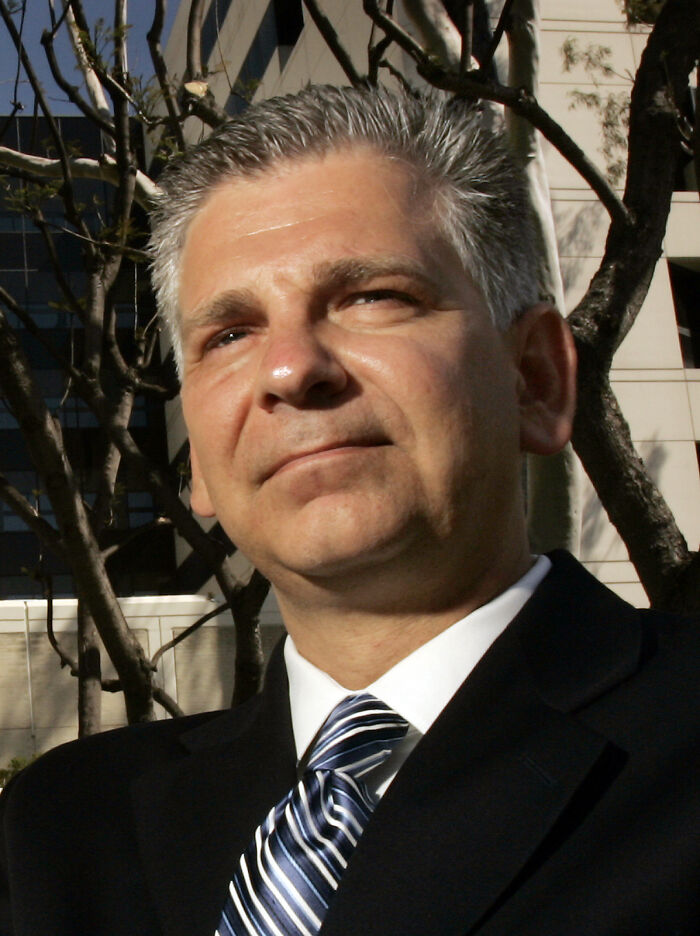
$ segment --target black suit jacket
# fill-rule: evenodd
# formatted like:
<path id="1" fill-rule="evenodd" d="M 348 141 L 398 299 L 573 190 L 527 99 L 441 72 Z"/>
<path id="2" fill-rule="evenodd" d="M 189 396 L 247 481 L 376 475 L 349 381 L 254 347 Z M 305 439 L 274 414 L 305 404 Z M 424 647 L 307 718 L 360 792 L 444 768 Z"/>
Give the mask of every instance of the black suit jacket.
<path id="1" fill-rule="evenodd" d="M 475 669 L 403 766 L 361 839 L 321 930 L 325 936 L 696 936 L 700 931 L 700 764 L 698 682 L 699 640 L 695 629 L 653 613 L 636 611 L 594 581 L 570 556 L 558 555 L 545 581 Z M 271 664 L 264 693 L 239 709 L 118 730 L 56 749 L 19 775 L 2 797 L 3 860 L 11 894 L 14 930 L 8 918 L 0 932 L 31 936 L 213 936 L 231 872 L 259 821 L 296 779 L 285 667 L 279 651 Z"/>

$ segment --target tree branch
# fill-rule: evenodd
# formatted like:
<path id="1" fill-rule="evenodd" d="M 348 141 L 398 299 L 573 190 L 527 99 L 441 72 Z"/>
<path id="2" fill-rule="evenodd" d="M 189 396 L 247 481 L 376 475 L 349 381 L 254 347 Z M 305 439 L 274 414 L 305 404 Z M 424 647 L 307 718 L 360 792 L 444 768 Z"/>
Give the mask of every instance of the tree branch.
<path id="1" fill-rule="evenodd" d="M 58 153 L 62 170 L 61 175 L 65 182 L 64 190 L 62 194 L 67 215 L 70 221 L 88 237 L 89 232 L 76 206 L 70 182 L 70 163 L 61 133 L 49 107 L 41 85 L 31 64 L 31 60 L 15 26 L 5 0 L 0 0 L 0 14 L 18 53 L 24 70 L 28 78 L 39 107 L 46 120 L 55 146 Z"/>
<path id="2" fill-rule="evenodd" d="M 169 117 L 168 127 L 174 135 L 178 146 L 181 150 L 185 150 L 185 141 L 180 121 L 179 109 L 168 79 L 167 67 L 162 53 L 161 38 L 164 26 L 166 7 L 166 0 L 155 0 L 153 21 L 147 37 L 150 54 L 154 70 Z"/>
<path id="3" fill-rule="evenodd" d="M 42 35 L 41 41 L 44 48 L 52 75 L 56 83 L 64 92 L 68 98 L 89 120 L 101 128 L 108 138 L 112 137 L 114 130 L 110 112 L 104 113 L 91 106 L 82 96 L 78 87 L 69 83 L 61 71 L 56 58 L 53 43 L 54 33 L 47 30 Z"/>
<path id="4" fill-rule="evenodd" d="M 39 230 L 46 246 L 56 282 L 62 294 L 70 309 L 80 317 L 82 313 L 82 308 L 71 288 L 63 270 L 63 266 L 59 259 L 54 240 L 42 211 L 37 211 L 32 219 Z"/>
<path id="5" fill-rule="evenodd" d="M 676 169 L 680 155 L 680 135 L 675 116 L 675 100 L 680 100 L 687 89 L 688 77 L 700 53 L 700 6 L 692 0 L 667 0 L 644 50 L 631 95 L 627 179 L 623 198 L 631 224 L 611 223 L 602 262 L 586 294 L 568 319 L 579 341 L 595 348 L 608 368 L 614 353 L 630 329 L 643 302 L 661 250 L 673 193 Z"/>
<path id="6" fill-rule="evenodd" d="M 66 20 L 67 28 L 78 66 L 82 74 L 89 95 L 93 103 L 93 109 L 107 125 L 113 129 L 112 115 L 101 83 L 90 61 L 80 34 L 80 30 L 76 22 L 74 8 L 68 4 L 66 8 Z"/>
<path id="7" fill-rule="evenodd" d="M 129 545 L 138 538 L 156 529 L 168 526 L 172 526 L 172 522 L 169 518 L 161 516 L 146 524 L 142 525 L 130 530 L 128 534 L 119 542 L 105 548 L 102 553 L 104 559 L 107 560 Z"/>
<path id="8" fill-rule="evenodd" d="M 168 650 L 172 649 L 201 627 L 205 623 L 227 610 L 231 607 L 230 602 L 226 602 L 203 615 L 174 638 L 161 646 L 152 657 L 151 661 L 153 666 L 156 667 L 160 659 Z"/>
<path id="9" fill-rule="evenodd" d="M 191 0 L 187 30 L 187 54 L 186 81 L 196 81 L 204 78 L 203 62 L 201 56 L 201 38 L 204 10 L 204 0 Z"/>
<path id="10" fill-rule="evenodd" d="M 363 83 L 364 79 L 356 69 L 349 54 L 340 41 L 337 33 L 328 17 L 322 12 L 316 0 L 302 0 L 317 28 L 351 84 L 357 86 Z"/>
<path id="11" fill-rule="evenodd" d="M 623 223 L 628 221 L 627 209 L 602 174 L 581 149 L 556 121 L 540 106 L 534 97 L 521 89 L 512 88 L 495 83 L 477 80 L 469 73 L 465 75 L 447 71 L 434 63 L 415 40 L 392 19 L 381 10 L 375 0 L 363 0 L 365 10 L 371 18 L 407 52 L 411 55 L 416 63 L 419 74 L 435 87 L 476 100 L 480 99 L 495 101 L 511 108 L 513 112 L 527 119 L 545 136 L 579 173 L 598 196 L 613 220 Z"/>
<path id="12" fill-rule="evenodd" d="M 511 10 L 515 0 L 505 0 L 499 18 L 497 25 L 488 48 L 480 64 L 480 72 L 486 74 L 493 62 L 495 54 L 502 39 L 504 33 L 508 27 L 510 19 Z"/>
<path id="13" fill-rule="evenodd" d="M 53 588 L 51 576 L 46 574 L 40 570 L 35 570 L 34 577 L 41 582 L 46 604 L 46 616 L 47 634 L 50 645 L 59 657 L 61 669 L 67 667 L 71 675 L 77 677 L 79 673 L 78 661 L 65 652 L 60 646 L 55 636 L 53 625 Z"/>
<path id="14" fill-rule="evenodd" d="M 39 328 L 33 317 L 0 285 L 0 300 L 14 315 L 18 317 L 28 331 L 49 353 L 68 377 L 75 379 L 81 379 L 82 375 L 48 339 L 44 329 Z"/>
<path id="15" fill-rule="evenodd" d="M 162 687 L 154 686 L 153 691 L 154 700 L 160 704 L 172 717 L 181 717 L 185 715 L 185 713 L 174 700 Z"/>
<path id="16" fill-rule="evenodd" d="M 619 531 L 652 604 L 664 608 L 700 609 L 700 566 L 695 554 L 690 553 L 670 510 L 635 453 L 628 427 L 621 415 L 607 376 L 614 354 L 639 312 L 660 255 L 673 193 L 675 172 L 680 154 L 680 136 L 675 115 L 675 101 L 682 99 L 689 75 L 700 55 L 700 8 L 694 0 L 667 0 L 644 50 L 631 97 L 628 169 L 624 200 L 633 224 L 611 223 L 603 259 L 583 299 L 569 318 L 579 354 L 579 413 L 574 428 L 573 443 L 610 519 Z"/>
<path id="17" fill-rule="evenodd" d="M 460 70 L 462 39 L 458 30 L 440 0 L 404 0 L 403 6 L 405 11 L 418 31 L 424 43 L 423 52 L 434 56 L 446 69 Z"/>
<path id="18" fill-rule="evenodd" d="M 62 160 L 37 156 L 20 152 L 0 145 L 0 165 L 16 168 L 38 178 L 51 179 L 64 179 L 64 165 Z M 68 158 L 69 177 L 104 181 L 116 187 L 119 183 L 119 172 L 116 161 L 105 153 L 100 160 L 84 157 Z M 142 208 L 149 209 L 157 198 L 159 187 L 140 169 L 135 172 L 135 200 Z M 82 232 L 91 241 L 89 233 Z"/>
<path id="19" fill-rule="evenodd" d="M 57 555 L 64 556 L 63 548 L 60 536 L 57 530 L 41 517 L 37 510 L 22 493 L 10 483 L 4 474 L 0 474 L 0 497 L 32 531 L 40 541 L 45 546 Z"/>

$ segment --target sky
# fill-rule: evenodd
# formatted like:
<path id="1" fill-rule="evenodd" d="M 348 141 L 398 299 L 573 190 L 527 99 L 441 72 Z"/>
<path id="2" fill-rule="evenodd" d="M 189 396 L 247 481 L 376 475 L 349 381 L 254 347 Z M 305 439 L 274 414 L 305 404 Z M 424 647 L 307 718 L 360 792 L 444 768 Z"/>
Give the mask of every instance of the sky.
<path id="1" fill-rule="evenodd" d="M 31 53 L 32 64 L 37 72 L 56 115 L 76 114 L 77 110 L 67 103 L 63 94 L 54 84 L 40 40 L 43 30 L 50 26 L 49 0 L 25 0 L 26 4 L 23 37 Z M 154 0 L 130 0 L 128 8 L 128 19 L 131 26 L 128 42 L 129 50 L 129 68 L 134 74 L 151 75 L 152 71 L 146 36 L 152 21 Z M 17 65 L 17 56 L 11 39 L 4 24 L 0 20 L 0 115 L 11 113 Z M 102 17 L 108 25 L 113 19 L 114 0 L 84 0 L 83 6 L 91 23 Z M 69 81 L 78 84 L 69 42 L 65 39 L 55 44 L 59 60 Z M 17 97 L 24 106 L 24 113 L 32 113 L 35 99 L 25 77 L 21 74 Z M 164 46 L 180 0 L 169 0 L 167 7 L 167 16 L 163 39 Z M 54 8 L 59 11 L 62 7 L 62 0 L 53 0 Z M 17 13 L 13 18 L 19 30 L 20 17 Z"/>

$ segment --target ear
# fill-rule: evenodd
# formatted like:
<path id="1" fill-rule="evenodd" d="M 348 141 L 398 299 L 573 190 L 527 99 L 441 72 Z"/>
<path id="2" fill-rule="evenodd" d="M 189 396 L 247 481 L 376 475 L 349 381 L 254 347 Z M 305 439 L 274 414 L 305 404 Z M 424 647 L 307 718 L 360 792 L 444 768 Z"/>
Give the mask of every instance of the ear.
<path id="1" fill-rule="evenodd" d="M 211 517 L 215 515 L 214 509 L 210 499 L 208 491 L 201 472 L 198 456 L 191 440 L 190 441 L 191 481 L 191 488 L 190 503 L 193 510 L 199 515 L 205 517 Z"/>
<path id="2" fill-rule="evenodd" d="M 518 400 L 520 412 L 520 443 L 522 451 L 542 455 L 557 453 L 570 439 L 575 408 L 576 382 L 576 353 L 572 335 L 566 322 L 550 304 L 540 303 L 527 311 L 512 327 L 513 352 L 518 375 Z"/>

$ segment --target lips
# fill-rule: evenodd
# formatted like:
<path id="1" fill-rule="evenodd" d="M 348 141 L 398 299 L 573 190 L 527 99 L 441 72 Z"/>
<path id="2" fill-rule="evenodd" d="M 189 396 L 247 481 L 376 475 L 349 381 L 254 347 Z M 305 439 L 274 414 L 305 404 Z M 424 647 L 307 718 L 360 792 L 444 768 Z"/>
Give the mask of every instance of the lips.
<path id="1" fill-rule="evenodd" d="M 273 463 L 271 467 L 264 472 L 263 480 L 267 480 L 284 469 L 288 466 L 307 458 L 326 453 L 331 453 L 340 449 L 354 449 L 371 448 L 389 444 L 386 437 L 370 437 L 354 438 L 330 441 L 309 446 L 285 454 Z"/>

